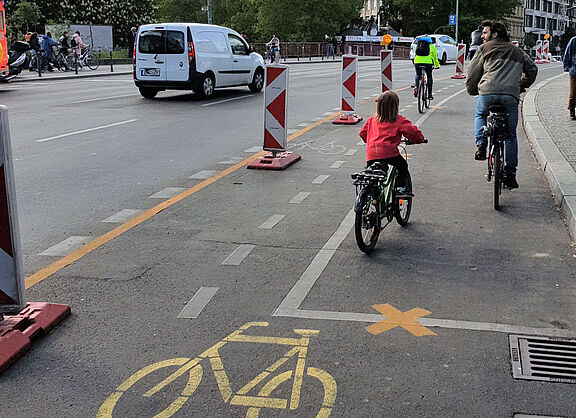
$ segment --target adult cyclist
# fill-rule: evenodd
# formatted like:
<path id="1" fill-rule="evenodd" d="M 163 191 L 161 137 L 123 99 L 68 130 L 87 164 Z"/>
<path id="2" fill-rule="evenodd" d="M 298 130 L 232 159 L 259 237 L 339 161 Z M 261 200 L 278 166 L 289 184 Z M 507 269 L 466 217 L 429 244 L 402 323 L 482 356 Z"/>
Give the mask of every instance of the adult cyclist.
<path id="1" fill-rule="evenodd" d="M 469 95 L 477 95 L 474 129 L 477 149 L 475 155 L 475 160 L 486 160 L 487 143 L 484 137 L 482 128 L 486 125 L 490 105 L 500 104 L 505 108 L 508 115 L 508 137 L 504 144 L 505 175 L 504 183 L 507 188 L 518 188 L 516 177 L 518 158 L 518 151 L 516 130 L 518 121 L 518 108 L 520 92 L 533 85 L 539 70 L 530 57 L 519 48 L 511 44 L 506 28 L 502 23 L 486 21 L 481 23 L 483 27 L 482 38 L 484 42 L 478 49 L 468 67 L 466 85 Z"/>
<path id="2" fill-rule="evenodd" d="M 419 80 L 422 75 L 422 71 L 425 71 L 427 76 L 428 98 L 429 100 L 433 100 L 432 89 L 433 83 L 432 72 L 433 68 L 439 69 L 439 63 L 437 57 L 437 52 L 432 39 L 428 36 L 422 36 L 417 38 L 414 61 L 415 74 L 414 97 L 417 97 Z"/>
<path id="3" fill-rule="evenodd" d="M 279 59 L 279 55 L 280 42 L 277 36 L 273 35 L 271 39 L 266 45 L 270 50 L 270 56 L 271 62 L 277 62 L 277 59 Z"/>

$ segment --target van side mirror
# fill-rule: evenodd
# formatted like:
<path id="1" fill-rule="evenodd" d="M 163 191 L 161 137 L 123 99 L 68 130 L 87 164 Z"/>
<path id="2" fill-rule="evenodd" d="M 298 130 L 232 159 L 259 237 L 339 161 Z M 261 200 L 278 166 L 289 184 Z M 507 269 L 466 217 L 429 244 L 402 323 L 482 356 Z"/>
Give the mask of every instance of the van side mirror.
<path id="1" fill-rule="evenodd" d="M 251 53 L 255 52 L 255 50 L 253 46 L 251 45 L 249 45 L 249 52 Z"/>

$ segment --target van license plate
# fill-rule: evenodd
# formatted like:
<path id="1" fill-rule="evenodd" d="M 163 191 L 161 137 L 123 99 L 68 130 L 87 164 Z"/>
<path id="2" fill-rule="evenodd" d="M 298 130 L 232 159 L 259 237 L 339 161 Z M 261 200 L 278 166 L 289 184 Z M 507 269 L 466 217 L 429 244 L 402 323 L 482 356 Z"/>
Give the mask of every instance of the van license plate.
<path id="1" fill-rule="evenodd" d="M 141 75 L 144 76 L 160 76 L 160 69 L 154 68 L 147 68 L 141 70 Z"/>

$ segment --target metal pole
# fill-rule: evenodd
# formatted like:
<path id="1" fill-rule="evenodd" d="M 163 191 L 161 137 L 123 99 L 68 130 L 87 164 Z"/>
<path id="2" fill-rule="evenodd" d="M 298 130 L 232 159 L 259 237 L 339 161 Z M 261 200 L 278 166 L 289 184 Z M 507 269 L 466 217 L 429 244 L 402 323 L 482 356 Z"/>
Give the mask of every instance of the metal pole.
<path id="1" fill-rule="evenodd" d="M 113 54 L 111 49 L 110 54 L 110 66 L 111 70 L 109 71 L 113 72 L 114 71 L 113 66 Z"/>
<path id="2" fill-rule="evenodd" d="M 456 44 L 458 44 L 458 28 L 459 10 L 459 2 L 460 1 L 456 0 L 456 12 L 455 37 Z"/>
<path id="3" fill-rule="evenodd" d="M 207 0 L 207 20 L 208 24 L 212 24 L 211 9 L 211 0 Z"/>

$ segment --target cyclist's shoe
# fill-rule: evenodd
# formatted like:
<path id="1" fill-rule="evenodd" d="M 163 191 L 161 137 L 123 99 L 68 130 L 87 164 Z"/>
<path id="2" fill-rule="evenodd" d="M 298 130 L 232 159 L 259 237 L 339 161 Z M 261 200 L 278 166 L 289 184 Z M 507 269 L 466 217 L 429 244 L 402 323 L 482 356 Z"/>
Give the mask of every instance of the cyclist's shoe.
<path id="1" fill-rule="evenodd" d="M 516 174 L 511 172 L 506 171 L 504 179 L 504 186 L 509 189 L 515 189 L 519 188 L 519 186 L 516 180 Z"/>
<path id="2" fill-rule="evenodd" d="M 475 153 L 475 160 L 482 161 L 486 160 L 486 158 L 487 144 L 484 142 L 477 146 L 477 149 Z"/>
<path id="3" fill-rule="evenodd" d="M 416 86 L 413 84 L 409 87 L 414 88 Z"/>
<path id="4" fill-rule="evenodd" d="M 396 197 L 399 198 L 405 198 L 414 197 L 414 194 L 410 192 L 407 191 L 405 187 L 397 187 L 396 190 Z"/>
<path id="5" fill-rule="evenodd" d="M 576 111 L 573 107 L 571 110 L 570 108 L 570 116 L 572 120 L 576 120 Z"/>
<path id="6" fill-rule="evenodd" d="M 418 95 L 418 88 L 416 87 L 414 87 L 413 93 L 414 97 L 417 97 Z"/>
<path id="7" fill-rule="evenodd" d="M 433 95 L 429 95 L 428 98 L 428 100 L 433 100 L 434 99 Z"/>

